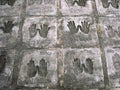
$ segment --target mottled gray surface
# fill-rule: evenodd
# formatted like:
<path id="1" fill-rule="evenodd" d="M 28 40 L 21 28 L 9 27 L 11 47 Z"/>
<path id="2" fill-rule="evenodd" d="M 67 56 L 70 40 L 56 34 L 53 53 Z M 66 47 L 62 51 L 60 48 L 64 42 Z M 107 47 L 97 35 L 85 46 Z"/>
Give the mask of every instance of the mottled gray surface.
<path id="1" fill-rule="evenodd" d="M 0 90 L 120 90 L 120 29 L 120 0 L 0 0 Z"/>

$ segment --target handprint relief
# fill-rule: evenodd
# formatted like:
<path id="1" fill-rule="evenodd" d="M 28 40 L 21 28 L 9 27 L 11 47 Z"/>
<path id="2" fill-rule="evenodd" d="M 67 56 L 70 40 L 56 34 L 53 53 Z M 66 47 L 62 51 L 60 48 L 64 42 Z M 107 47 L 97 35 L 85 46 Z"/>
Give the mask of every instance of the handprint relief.
<path id="1" fill-rule="evenodd" d="M 83 72 L 84 70 L 84 72 L 89 74 L 93 74 L 93 63 L 91 59 L 89 58 L 86 59 L 85 64 L 83 62 L 82 64 L 79 58 L 75 58 L 73 62 L 74 71 L 78 74 Z"/>
<path id="2" fill-rule="evenodd" d="M 113 7 L 117 9 L 119 8 L 119 0 L 111 0 L 111 2 L 110 2 L 112 7 Z"/>
<path id="3" fill-rule="evenodd" d="M 81 32 L 86 33 L 84 34 L 88 34 L 90 30 L 90 23 L 86 21 L 80 23 L 82 24 L 80 27 Z"/>
<path id="4" fill-rule="evenodd" d="M 2 73 L 4 71 L 6 62 L 6 52 L 4 51 L 2 51 L 0 57 L 0 73 Z"/>
<path id="5" fill-rule="evenodd" d="M 71 33 L 72 34 L 73 34 L 77 33 L 80 27 L 78 24 L 77 28 L 74 21 L 71 21 L 67 23 L 69 24 L 67 25 Z"/>
<path id="6" fill-rule="evenodd" d="M 68 25 L 67 25 L 72 35 L 73 34 L 74 34 L 78 32 L 80 28 L 81 32 L 83 32 L 84 34 L 88 34 L 90 30 L 90 23 L 86 21 L 82 22 L 81 21 L 81 25 L 77 25 L 77 28 L 74 21 L 72 21 L 68 22 Z"/>
<path id="7" fill-rule="evenodd" d="M 39 33 L 41 37 L 46 38 L 49 30 L 50 30 L 50 26 L 49 28 L 47 24 L 42 24 L 44 25 L 40 25 Z"/>
<path id="8" fill-rule="evenodd" d="M 50 27 L 46 24 L 44 24 L 40 25 L 40 29 L 35 27 L 38 26 L 36 24 L 32 24 L 29 28 L 29 32 L 30 38 L 32 38 L 36 36 L 37 32 L 39 32 L 39 35 L 44 38 L 47 38 L 48 33 L 50 29 Z"/>
<path id="9" fill-rule="evenodd" d="M 29 29 L 29 32 L 30 38 L 36 37 L 35 36 L 37 33 L 36 24 L 32 24 Z"/>
<path id="10" fill-rule="evenodd" d="M 28 74 L 29 78 L 36 77 L 34 76 L 38 73 L 41 77 L 46 77 L 48 72 L 47 71 L 47 61 L 46 63 L 44 59 L 42 59 L 40 60 L 39 65 L 35 65 L 34 61 L 31 59 L 27 65 L 27 76 Z"/>
<path id="11" fill-rule="evenodd" d="M 35 66 L 35 64 L 33 60 L 31 59 L 29 63 L 27 65 L 27 74 L 29 77 L 30 78 L 34 77 L 36 75 L 37 71 L 37 66 Z"/>
<path id="12" fill-rule="evenodd" d="M 115 33 L 112 27 L 113 26 L 108 25 L 110 26 L 107 26 L 108 31 L 107 29 L 107 31 L 108 37 L 113 38 L 111 37 L 115 37 Z"/>
<path id="13" fill-rule="evenodd" d="M 47 61 L 46 63 L 44 59 L 41 59 L 39 63 L 38 74 L 43 77 L 46 77 L 47 75 Z"/>
<path id="14" fill-rule="evenodd" d="M 11 6 L 13 6 L 16 0 L 0 0 L 0 5 L 4 5 L 7 4 Z"/>
<path id="15" fill-rule="evenodd" d="M 93 74 L 93 63 L 91 59 L 89 58 L 87 58 L 85 64 L 83 64 L 83 67 L 86 73 Z"/>
<path id="16" fill-rule="evenodd" d="M 0 29 L 3 29 L 1 30 L 5 33 L 12 33 L 12 29 L 14 25 L 13 22 L 14 21 L 6 21 L 8 22 L 4 22 L 4 26 L 1 26 Z"/>
<path id="17" fill-rule="evenodd" d="M 87 1 L 88 0 L 74 0 L 73 5 L 76 3 L 78 6 L 85 6 Z"/>
<path id="18" fill-rule="evenodd" d="M 82 73 L 83 72 L 83 68 L 81 63 L 79 59 L 77 58 L 75 58 L 73 62 L 73 66 L 76 73 L 79 74 L 77 73 Z"/>
<path id="19" fill-rule="evenodd" d="M 110 5 L 115 8 L 118 9 L 119 7 L 119 0 L 111 0 L 110 2 L 107 0 L 101 0 L 102 2 L 102 4 L 104 8 L 108 8 Z"/>
<path id="20" fill-rule="evenodd" d="M 109 0 L 101 0 L 102 2 L 102 4 L 104 8 L 108 8 L 110 4 L 108 1 Z"/>

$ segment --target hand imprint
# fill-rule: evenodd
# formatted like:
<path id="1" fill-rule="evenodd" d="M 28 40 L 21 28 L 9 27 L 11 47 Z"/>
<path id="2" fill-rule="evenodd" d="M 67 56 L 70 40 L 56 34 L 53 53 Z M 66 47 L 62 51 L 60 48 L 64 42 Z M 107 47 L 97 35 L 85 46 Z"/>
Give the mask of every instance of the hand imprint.
<path id="1" fill-rule="evenodd" d="M 108 25 L 110 26 L 107 26 L 108 30 L 107 32 L 110 39 L 111 38 L 115 36 L 115 33 L 112 27 L 113 26 Z"/>
<path id="2" fill-rule="evenodd" d="M 36 24 L 32 24 L 29 29 L 29 33 L 31 39 L 32 38 L 37 34 Z"/>
<path id="3" fill-rule="evenodd" d="M 75 58 L 73 62 L 73 66 L 74 68 L 76 73 L 82 73 L 83 72 L 83 68 L 81 63 L 79 59 L 77 58 Z"/>
<path id="4" fill-rule="evenodd" d="M 47 61 L 46 63 L 44 59 L 41 59 L 39 63 L 38 74 L 43 77 L 46 77 L 47 75 Z"/>
<path id="5" fill-rule="evenodd" d="M 73 34 L 74 34 L 78 32 L 80 26 L 78 24 L 77 28 L 74 21 L 71 21 L 67 23 L 69 24 L 67 25 L 72 35 Z"/>
<path id="6" fill-rule="evenodd" d="M 16 0 L 6 0 L 8 1 L 8 5 L 13 6 Z"/>
<path id="7" fill-rule="evenodd" d="M 49 28 L 47 24 L 42 24 L 44 25 L 40 25 L 40 28 L 39 33 L 41 37 L 46 38 L 49 30 L 50 30 L 50 26 Z"/>
<path id="8" fill-rule="evenodd" d="M 83 33 L 88 34 L 89 32 L 90 24 L 86 21 L 82 22 L 81 21 L 82 26 L 81 24 L 80 29 Z"/>
<path id="9" fill-rule="evenodd" d="M 31 59 L 29 63 L 27 65 L 27 75 L 31 78 L 35 76 L 37 72 L 37 67 L 35 65 L 34 61 Z"/>
<path id="10" fill-rule="evenodd" d="M 102 2 L 102 4 L 104 8 L 108 8 L 110 4 L 108 1 L 109 0 L 101 0 Z"/>
<path id="11" fill-rule="evenodd" d="M 113 0 L 110 2 L 112 6 L 113 7 L 117 9 L 119 8 L 119 0 Z"/>
<path id="12" fill-rule="evenodd" d="M 16 0 L 0 0 L 0 5 L 4 5 L 7 4 L 11 6 L 13 6 Z"/>
<path id="13" fill-rule="evenodd" d="M 91 59 L 89 58 L 86 59 L 86 64 L 83 64 L 84 69 L 86 73 L 93 74 L 93 63 Z"/>
<path id="14" fill-rule="evenodd" d="M 13 25 L 14 27 L 13 21 L 6 21 L 8 22 L 4 22 L 4 26 L 0 27 L 0 29 L 2 29 L 4 33 L 11 33 L 12 31 Z"/>
<path id="15" fill-rule="evenodd" d="M 76 2 L 78 6 L 85 6 L 87 1 L 88 0 L 77 0 L 79 1 L 75 0 L 73 3 L 73 6 Z"/>

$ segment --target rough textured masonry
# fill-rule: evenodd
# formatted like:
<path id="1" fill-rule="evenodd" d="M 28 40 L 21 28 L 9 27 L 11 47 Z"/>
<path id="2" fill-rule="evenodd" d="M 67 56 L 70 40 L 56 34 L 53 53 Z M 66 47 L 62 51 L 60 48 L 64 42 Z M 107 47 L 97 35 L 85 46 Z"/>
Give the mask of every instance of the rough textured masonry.
<path id="1" fill-rule="evenodd" d="M 120 0 L 0 0 L 0 90 L 120 90 Z"/>

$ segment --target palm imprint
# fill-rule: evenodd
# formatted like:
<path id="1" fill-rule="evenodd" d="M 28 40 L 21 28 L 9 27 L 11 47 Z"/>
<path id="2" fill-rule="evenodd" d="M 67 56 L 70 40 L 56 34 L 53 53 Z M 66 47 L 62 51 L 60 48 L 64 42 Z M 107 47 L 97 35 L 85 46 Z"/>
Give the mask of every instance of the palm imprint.
<path id="1" fill-rule="evenodd" d="M 0 29 L 3 29 L 1 30 L 5 33 L 11 33 L 12 31 L 13 25 L 14 27 L 13 21 L 6 21 L 8 22 L 4 22 L 4 26 L 1 26 Z"/>
<path id="2" fill-rule="evenodd" d="M 46 77 L 47 73 L 47 61 L 46 63 L 44 59 L 41 59 L 39 63 L 38 74 L 43 77 Z"/>
<path id="3" fill-rule="evenodd" d="M 74 34 L 78 32 L 80 26 L 78 24 L 77 28 L 74 21 L 71 21 L 67 23 L 69 24 L 67 25 L 72 35 L 73 34 Z"/>
<path id="4" fill-rule="evenodd" d="M 30 78 L 35 76 L 37 72 L 37 67 L 35 65 L 34 61 L 31 59 L 29 63 L 27 65 L 27 74 Z"/>
<path id="5" fill-rule="evenodd" d="M 74 6 L 75 2 L 78 6 L 85 6 L 87 1 L 88 0 L 75 0 L 73 3 Z"/>
<path id="6" fill-rule="evenodd" d="M 79 59 L 77 58 L 75 58 L 73 62 L 73 66 L 76 73 L 82 73 L 83 71 L 82 65 Z"/>
<path id="7" fill-rule="evenodd" d="M 88 34 L 90 30 L 89 27 L 90 29 L 90 24 L 86 21 L 82 22 L 81 23 L 80 29 L 81 31 L 82 32 L 86 34 Z"/>

